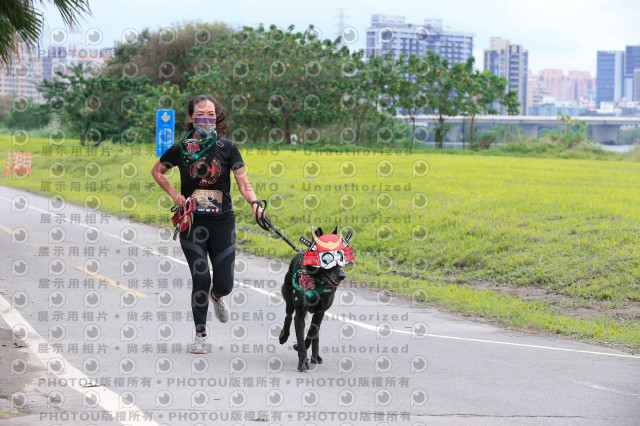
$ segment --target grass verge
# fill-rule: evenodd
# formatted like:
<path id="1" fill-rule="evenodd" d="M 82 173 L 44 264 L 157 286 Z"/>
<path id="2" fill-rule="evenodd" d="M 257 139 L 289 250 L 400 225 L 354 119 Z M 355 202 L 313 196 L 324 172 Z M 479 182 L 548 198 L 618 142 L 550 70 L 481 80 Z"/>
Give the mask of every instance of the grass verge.
<path id="1" fill-rule="evenodd" d="M 635 349 L 640 347 L 640 318 L 607 310 L 589 318 L 572 317 L 547 300 L 525 301 L 511 294 L 475 288 L 477 283 L 494 283 L 514 289 L 537 288 L 581 306 L 604 304 L 634 307 L 640 300 L 640 263 L 638 255 L 640 222 L 636 212 L 640 182 L 640 164 L 633 161 L 604 161 L 506 157 L 483 155 L 356 151 L 344 152 L 267 149 L 241 149 L 250 179 L 259 197 L 269 199 L 269 217 L 294 241 L 300 234 L 309 237 L 310 225 L 322 226 L 328 232 L 336 225 L 353 231 L 357 261 L 349 269 L 350 280 L 417 301 L 435 303 L 446 310 L 485 318 L 511 328 L 569 336 L 583 340 Z M 1 179 L 2 184 L 48 195 L 59 194 L 68 201 L 147 223 L 168 226 L 172 202 L 151 179 L 150 170 L 156 159 L 152 145 L 123 146 L 106 142 L 96 149 L 81 148 L 77 141 L 53 142 L 35 137 L 18 146 L 11 136 L 0 136 L 0 149 L 19 149 L 33 153 L 32 175 L 23 179 Z M 236 188 L 232 187 L 241 250 L 284 260 L 292 255 L 289 247 L 258 230 Z M 169 176 L 176 187 L 179 177 L 176 171 Z"/>

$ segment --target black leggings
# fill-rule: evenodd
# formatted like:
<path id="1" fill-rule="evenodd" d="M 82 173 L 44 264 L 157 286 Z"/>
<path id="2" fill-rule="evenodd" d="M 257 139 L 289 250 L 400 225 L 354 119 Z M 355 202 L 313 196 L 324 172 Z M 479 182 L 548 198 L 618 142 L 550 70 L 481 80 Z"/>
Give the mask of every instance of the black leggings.
<path id="1" fill-rule="evenodd" d="M 198 215 L 194 215 L 194 220 L 191 231 L 187 237 L 187 231 L 180 232 L 180 242 L 191 272 L 192 280 L 192 288 L 191 303 L 196 333 L 206 332 L 206 319 L 209 302 L 209 291 L 212 290 L 217 299 L 229 294 L 233 290 L 235 253 L 236 249 L 235 221 L 233 217 L 228 221 L 219 221 L 215 222 L 199 220 Z M 211 261 L 213 274 L 213 280 L 210 271 L 207 255 Z"/>

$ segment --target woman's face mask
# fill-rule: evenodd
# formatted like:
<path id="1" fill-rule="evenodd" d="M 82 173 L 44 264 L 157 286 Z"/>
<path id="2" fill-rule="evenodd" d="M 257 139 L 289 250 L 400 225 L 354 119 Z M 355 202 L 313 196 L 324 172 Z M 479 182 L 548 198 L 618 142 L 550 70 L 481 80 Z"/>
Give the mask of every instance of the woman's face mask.
<path id="1" fill-rule="evenodd" d="M 193 124 L 196 130 L 201 136 L 206 137 L 210 135 L 212 131 L 216 129 L 216 117 L 195 117 L 193 120 Z"/>

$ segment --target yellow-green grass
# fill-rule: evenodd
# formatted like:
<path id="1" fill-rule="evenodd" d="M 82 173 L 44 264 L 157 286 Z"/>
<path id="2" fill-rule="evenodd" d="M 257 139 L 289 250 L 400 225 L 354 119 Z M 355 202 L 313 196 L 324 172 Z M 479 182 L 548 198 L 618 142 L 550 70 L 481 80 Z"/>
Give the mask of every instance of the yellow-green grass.
<path id="1" fill-rule="evenodd" d="M 592 318 L 571 318 L 544 301 L 526 302 L 504 294 L 473 288 L 494 284 L 516 288 L 537 287 L 579 304 L 595 304 L 605 301 L 623 304 L 640 302 L 640 262 L 638 258 L 640 163 L 633 162 L 397 153 L 316 153 L 300 150 L 253 150 L 241 146 L 249 177 L 259 197 L 269 200 L 268 214 L 274 224 L 295 242 L 300 235 L 310 236 L 310 225 L 321 226 L 327 233 L 337 225 L 352 230 L 357 262 L 348 268 L 350 280 L 417 300 L 433 302 L 452 311 L 488 318 L 514 328 L 561 334 L 587 340 L 634 348 L 640 347 L 640 326 L 636 320 L 603 315 Z M 101 210 L 168 227 L 171 202 L 151 178 L 150 169 L 156 159 L 152 145 L 123 146 L 104 142 L 92 156 L 73 139 L 58 147 L 45 139 L 33 139 L 18 147 L 11 136 L 0 136 L 0 148 L 21 150 L 33 153 L 33 168 L 29 178 L 0 180 L 4 184 L 50 195 L 61 194 L 67 201 L 83 204 L 90 193 L 99 199 Z M 293 253 L 285 243 L 266 236 L 254 222 L 234 183 L 232 189 L 241 250 L 286 259 Z M 99 177 L 85 179 L 85 167 L 94 161 L 102 168 Z M 138 168 L 134 178 L 121 177 L 122 166 L 130 161 Z M 63 163 L 66 170 L 63 178 L 50 178 L 52 163 Z M 135 197 L 135 210 L 122 209 L 122 196 Z M 178 188 L 179 177 L 176 171 L 170 178 Z M 422 209 L 423 194 L 428 198 L 428 205 Z M 392 174 L 384 165 L 386 160 L 392 164 Z M 427 174 L 421 166 L 423 161 L 430 166 Z M 394 201 L 386 208 L 389 196 Z"/>

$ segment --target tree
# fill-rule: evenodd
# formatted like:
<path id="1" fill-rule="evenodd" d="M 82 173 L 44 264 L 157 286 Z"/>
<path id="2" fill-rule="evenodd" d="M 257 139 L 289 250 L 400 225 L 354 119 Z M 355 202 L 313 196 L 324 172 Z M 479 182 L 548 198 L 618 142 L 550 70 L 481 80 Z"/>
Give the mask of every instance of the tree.
<path id="1" fill-rule="evenodd" d="M 398 103 L 402 93 L 403 84 L 406 80 L 404 75 L 402 66 L 405 61 L 405 55 L 400 55 L 396 59 L 389 53 L 382 57 L 375 56 L 370 58 L 371 70 L 369 74 L 374 91 L 376 111 L 378 112 L 379 123 L 387 122 L 391 124 L 390 134 L 386 130 L 385 133 L 389 134 L 392 142 L 396 139 L 395 127 L 398 121 L 393 118 L 397 112 Z M 378 136 L 382 135 L 383 128 L 378 128 Z"/>
<path id="2" fill-rule="evenodd" d="M 560 110 L 557 113 L 559 120 L 565 123 L 565 129 L 564 134 L 560 137 L 558 141 L 562 142 L 566 148 L 574 148 L 582 142 L 584 141 L 589 142 L 589 130 L 586 122 L 572 118 L 568 115 L 563 114 Z"/>
<path id="3" fill-rule="evenodd" d="M 284 140 L 287 144 L 291 143 L 292 128 L 303 123 L 319 124 L 333 122 L 339 113 L 340 92 L 335 86 L 340 74 L 341 58 L 348 54 L 348 49 L 337 49 L 337 41 L 320 40 L 312 25 L 304 32 L 293 32 L 293 26 L 289 26 L 286 31 L 271 25 L 267 31 L 261 24 L 257 29 L 246 27 L 230 36 L 223 35 L 206 46 L 196 46 L 193 51 L 193 58 L 205 57 L 199 64 L 207 72 L 201 72 L 189 79 L 188 90 L 193 93 L 209 92 L 215 94 L 222 103 L 231 107 L 227 109 L 234 125 L 261 134 L 269 133 L 270 140 Z"/>
<path id="4" fill-rule="evenodd" d="M 12 109 L 14 101 L 14 96 L 9 95 L 0 96 L 0 123 L 6 125 L 7 121 L 10 116 Z"/>
<path id="5" fill-rule="evenodd" d="M 219 22 L 209 23 L 186 22 L 173 24 L 171 27 L 152 32 L 147 28 L 141 31 L 136 40 L 130 43 L 122 43 L 116 49 L 113 58 L 109 60 L 105 71 L 108 76 L 117 78 L 125 76 L 134 77 L 147 76 L 153 86 L 169 82 L 177 85 L 182 91 L 187 85 L 188 74 L 195 74 L 199 72 L 197 67 L 199 58 L 192 58 L 192 50 L 195 46 L 209 43 L 216 40 L 223 34 L 231 34 L 232 30 L 227 24 Z"/>
<path id="6" fill-rule="evenodd" d="M 416 77 L 425 90 L 426 105 L 429 110 L 438 116 L 435 138 L 437 148 L 442 148 L 445 137 L 450 127 L 445 122 L 447 117 L 462 115 L 471 117 L 470 134 L 472 134 L 476 115 L 481 113 L 498 114 L 497 110 L 493 107 L 496 103 L 505 106 L 510 114 L 517 114 L 519 104 L 516 99 L 517 95 L 515 91 L 507 91 L 508 83 L 506 79 L 495 75 L 487 71 L 475 71 L 473 67 L 475 60 L 471 55 L 465 63 L 455 63 L 450 67 L 447 58 L 441 59 L 437 53 L 428 50 L 422 69 Z"/>
<path id="7" fill-rule="evenodd" d="M 131 119 L 131 125 L 130 129 L 134 132 L 137 139 L 142 142 L 149 141 L 147 142 L 155 141 L 156 133 L 156 111 L 159 109 L 175 109 L 175 137 L 177 138 L 183 135 L 183 126 L 187 121 L 187 112 L 184 106 L 192 94 L 187 92 L 180 92 L 178 86 L 169 82 L 166 82 L 160 85 L 154 86 L 148 83 L 135 97 L 135 101 L 136 107 L 129 110 L 129 116 Z"/>
<path id="8" fill-rule="evenodd" d="M 395 61 L 390 54 L 385 57 L 373 56 L 364 61 L 364 51 L 354 51 L 349 58 L 343 58 L 341 87 L 340 108 L 342 122 L 354 125 L 353 134 L 353 139 L 356 145 L 360 143 L 363 124 L 371 118 L 378 117 L 378 123 L 396 114 L 395 107 L 397 103 L 397 85 L 401 80 L 401 76 L 398 71 L 399 61 Z"/>
<path id="9" fill-rule="evenodd" d="M 48 111 L 52 114 L 59 117 L 63 127 L 80 139 L 81 145 L 85 145 L 88 140 L 98 145 L 106 139 L 122 140 L 125 131 L 132 128 L 134 124 L 131 112 L 138 107 L 135 95 L 142 93 L 148 89 L 148 78 L 144 77 L 133 79 L 127 77 L 121 78 L 114 78 L 101 75 L 96 77 L 88 78 L 89 74 L 81 63 L 70 68 L 68 76 L 57 72 L 57 77 L 51 81 L 44 81 L 37 89 L 42 92 Z"/>
<path id="10" fill-rule="evenodd" d="M 517 100 L 517 92 L 508 90 L 509 86 L 508 80 L 504 77 L 496 75 L 487 70 L 481 72 L 477 70 L 472 70 L 469 77 L 461 82 L 459 90 L 466 94 L 464 98 L 463 115 L 470 117 L 469 140 L 473 143 L 475 119 L 477 115 L 482 114 L 496 115 L 500 112 L 494 107 L 499 104 L 507 108 L 508 114 L 517 114 L 519 111 L 519 103 Z M 472 57 L 467 61 L 473 64 L 474 58 Z"/>
<path id="11" fill-rule="evenodd" d="M 42 105 L 35 104 L 29 101 L 26 105 L 16 105 L 15 103 L 6 121 L 7 126 L 13 131 L 18 130 L 27 130 L 41 128 L 47 125 L 50 120 L 50 116 L 46 110 Z"/>
<path id="12" fill-rule="evenodd" d="M 631 145 L 640 143 L 640 127 L 633 127 L 635 128 L 623 129 L 620 130 L 620 144 L 625 145 Z"/>
<path id="13" fill-rule="evenodd" d="M 12 54 L 18 52 L 19 43 L 23 42 L 29 46 L 35 46 L 40 38 L 44 24 L 43 14 L 35 8 L 33 0 L 3 0 L 0 4 L 0 65 L 10 68 L 12 61 Z M 88 0 L 48 0 L 54 4 L 62 17 L 64 25 L 69 26 L 78 23 L 78 17 L 85 13 L 90 14 Z"/>
<path id="14" fill-rule="evenodd" d="M 427 99 L 427 95 L 425 92 L 426 75 L 429 70 L 429 63 L 413 53 L 402 65 L 402 73 L 405 77 L 401 84 L 401 89 L 399 95 L 399 104 L 410 118 L 412 124 L 411 141 L 411 151 L 415 141 L 415 134 L 416 130 L 415 121 L 416 115 L 421 114 L 428 108 Z"/>
<path id="15" fill-rule="evenodd" d="M 445 124 L 446 117 L 461 115 L 465 107 L 464 98 L 464 92 L 458 89 L 465 84 L 469 77 L 473 62 L 471 58 L 465 63 L 456 63 L 449 67 L 448 59 L 445 58 L 441 59 L 439 55 L 429 49 L 426 56 L 426 70 L 422 78 L 426 86 L 425 93 L 428 107 L 434 114 L 438 115 L 438 123 L 436 127 L 435 139 L 437 148 L 443 148 L 444 138 L 450 127 L 450 125 Z"/>

